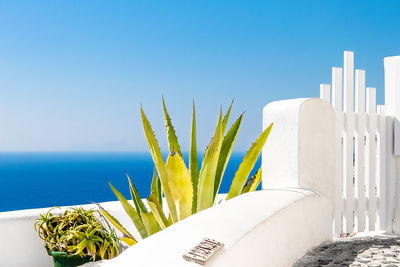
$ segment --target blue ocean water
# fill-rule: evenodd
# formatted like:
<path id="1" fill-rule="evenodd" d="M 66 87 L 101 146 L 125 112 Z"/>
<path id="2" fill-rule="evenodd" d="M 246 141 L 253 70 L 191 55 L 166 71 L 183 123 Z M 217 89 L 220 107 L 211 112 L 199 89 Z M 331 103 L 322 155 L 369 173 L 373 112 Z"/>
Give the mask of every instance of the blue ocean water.
<path id="1" fill-rule="evenodd" d="M 0 212 L 5 211 L 56 206 L 64 206 L 82 204 L 87 204 L 91 201 L 99 202 L 117 200 L 107 183 L 108 179 L 125 197 L 130 198 L 129 190 L 125 172 L 128 171 L 142 198 L 148 198 L 153 171 L 153 163 L 150 153 L 40 153 L 0 153 Z M 233 153 L 225 173 L 221 186 L 220 192 L 226 193 L 229 189 L 233 177 L 244 156 L 244 153 Z M 256 164 L 253 173 L 259 168 L 261 162 L 259 158 Z M 183 156 L 187 162 L 187 154 Z M 198 159 L 201 161 L 201 154 Z"/>

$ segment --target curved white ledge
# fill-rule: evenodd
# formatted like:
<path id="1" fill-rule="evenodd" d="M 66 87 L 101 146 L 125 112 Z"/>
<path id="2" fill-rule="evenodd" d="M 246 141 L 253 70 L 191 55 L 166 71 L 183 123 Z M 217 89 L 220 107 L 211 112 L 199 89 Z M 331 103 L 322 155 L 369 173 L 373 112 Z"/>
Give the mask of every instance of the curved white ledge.
<path id="1" fill-rule="evenodd" d="M 128 249 L 115 259 L 89 265 L 109 267 L 114 266 L 156 267 L 163 266 L 200 266 L 186 261 L 181 257 L 202 239 L 208 237 L 222 242 L 226 245 L 206 266 L 290 266 L 311 247 L 331 238 L 332 228 L 332 206 L 329 200 L 311 191 L 300 189 L 271 189 L 245 194 L 194 215 L 142 241 Z"/>
<path id="2" fill-rule="evenodd" d="M 0 212 L 0 249 L 1 253 L 0 266 L 15 267 L 49 267 L 53 266 L 52 259 L 45 250 L 43 241 L 39 238 L 34 228 L 34 223 L 39 217 L 40 213 L 46 213 L 50 208 L 42 208 L 40 209 L 32 209 L 4 212 Z M 119 220 L 132 234 L 136 234 L 136 230 L 133 225 L 133 224 L 122 208 L 119 201 L 113 201 L 111 202 L 104 202 L 100 204 Z M 79 205 L 86 209 L 95 208 L 95 205 Z M 62 207 L 64 210 L 66 207 Z"/>

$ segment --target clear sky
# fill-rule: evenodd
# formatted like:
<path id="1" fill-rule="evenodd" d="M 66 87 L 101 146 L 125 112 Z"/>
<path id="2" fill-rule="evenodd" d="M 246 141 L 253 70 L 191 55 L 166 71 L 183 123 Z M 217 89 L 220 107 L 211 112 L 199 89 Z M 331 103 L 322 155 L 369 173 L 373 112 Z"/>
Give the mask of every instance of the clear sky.
<path id="1" fill-rule="evenodd" d="M 400 54 L 400 1 L 210 1 L 99 1 L 0 1 L 0 151 L 143 151 L 147 149 L 141 126 L 139 109 L 141 103 L 155 130 L 164 151 L 166 147 L 160 96 L 164 95 L 183 150 L 188 150 L 192 99 L 197 103 L 199 149 L 203 150 L 210 138 L 215 126 L 220 105 L 226 109 L 231 100 L 235 99 L 232 120 L 245 110 L 245 117 L 235 151 L 245 151 L 261 130 L 263 106 L 272 100 L 302 97 L 318 97 L 319 83 L 330 83 L 331 66 L 342 66 L 344 50 L 355 51 L 355 66 L 366 70 L 367 86 L 377 87 L 377 102 L 382 105 L 384 100 L 383 57 Z"/>

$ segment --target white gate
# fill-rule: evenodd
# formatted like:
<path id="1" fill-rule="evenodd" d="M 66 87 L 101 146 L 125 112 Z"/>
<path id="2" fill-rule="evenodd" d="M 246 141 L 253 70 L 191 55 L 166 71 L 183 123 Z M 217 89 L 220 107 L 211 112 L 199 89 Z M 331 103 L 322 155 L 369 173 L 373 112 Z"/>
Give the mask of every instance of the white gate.
<path id="1" fill-rule="evenodd" d="M 344 62 L 343 67 L 332 67 L 332 84 L 320 84 L 320 97 L 332 104 L 336 114 L 336 156 L 334 234 L 340 236 L 346 233 L 381 230 L 391 232 L 399 223 L 396 214 L 399 206 L 396 194 L 398 185 L 395 173 L 396 158 L 393 154 L 394 128 L 394 117 L 387 114 L 385 106 L 376 106 L 376 89 L 365 85 L 365 70 L 356 69 L 354 74 L 354 53 L 346 51 L 344 55 Z"/>

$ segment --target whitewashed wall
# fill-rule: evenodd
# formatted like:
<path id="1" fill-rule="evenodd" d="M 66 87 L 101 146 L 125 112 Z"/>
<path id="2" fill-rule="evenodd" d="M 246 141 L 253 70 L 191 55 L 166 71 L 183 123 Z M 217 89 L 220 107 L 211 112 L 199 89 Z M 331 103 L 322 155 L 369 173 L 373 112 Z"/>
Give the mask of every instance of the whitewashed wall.
<path id="1" fill-rule="evenodd" d="M 86 264 L 87 267 L 97 266 L 106 267 L 158 267 L 162 266 L 175 267 L 197 267 L 201 265 L 184 260 L 182 256 L 206 237 L 215 239 L 225 244 L 224 248 L 205 265 L 209 267 L 242 267 L 246 266 L 257 267 L 271 266 L 278 267 L 289 267 L 310 248 L 324 241 L 331 239 L 332 204 L 329 199 L 309 190 L 294 189 L 276 189 L 257 191 L 242 195 L 218 205 L 195 214 L 149 237 L 128 249 L 115 259 L 92 264 Z"/>
<path id="2" fill-rule="evenodd" d="M 47 212 L 49 208 L 44 208 L 40 209 L 33 209 L 16 211 L 0 212 L 0 267 L 49 267 L 53 266 L 52 259 L 47 253 L 44 247 L 44 243 L 39 237 L 34 228 L 34 222 L 39 218 L 39 214 L 43 214 Z M 129 231 L 136 236 L 139 236 L 130 219 L 121 207 L 120 201 L 113 201 L 111 202 L 104 202 L 100 204 L 120 221 L 127 229 Z M 96 205 L 82 205 L 85 209 L 96 208 Z M 66 209 L 63 206 L 61 210 Z"/>
<path id="3" fill-rule="evenodd" d="M 108 267 L 133 266 L 153 267 L 164 266 L 199 266 L 183 260 L 182 255 L 195 245 L 203 238 L 208 237 L 223 242 L 226 246 L 206 265 L 211 267 L 236 266 L 250 266 L 254 267 L 271 266 L 281 267 L 290 266 L 310 248 L 332 238 L 334 162 L 334 141 L 335 119 L 332 107 L 322 99 L 296 99 L 272 102 L 263 108 L 263 128 L 274 122 L 273 129 L 262 151 L 262 168 L 263 190 L 242 195 L 211 208 L 200 212 L 146 239 L 125 251 L 122 255 L 113 260 L 87 265 Z"/>

